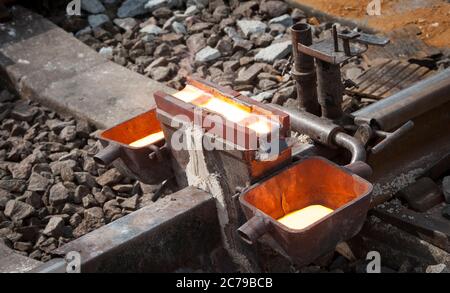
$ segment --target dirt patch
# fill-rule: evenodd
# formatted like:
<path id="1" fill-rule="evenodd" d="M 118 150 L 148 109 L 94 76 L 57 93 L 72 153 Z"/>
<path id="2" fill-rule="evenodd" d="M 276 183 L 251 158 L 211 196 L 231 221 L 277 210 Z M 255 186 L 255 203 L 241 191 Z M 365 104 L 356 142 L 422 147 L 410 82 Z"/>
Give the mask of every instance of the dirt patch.
<path id="1" fill-rule="evenodd" d="M 428 0 L 424 1 L 410 0 L 386 0 L 382 1 L 381 12 L 381 16 L 371 16 L 367 15 L 366 8 L 370 1 L 346 0 L 294 0 L 297 2 L 314 8 L 335 16 L 357 20 L 366 24 L 371 27 L 383 32 L 388 32 L 394 29 L 400 28 L 406 25 L 413 24 L 417 25 L 422 32 L 420 36 L 427 44 L 438 47 L 450 47 L 450 3 L 442 0 Z"/>

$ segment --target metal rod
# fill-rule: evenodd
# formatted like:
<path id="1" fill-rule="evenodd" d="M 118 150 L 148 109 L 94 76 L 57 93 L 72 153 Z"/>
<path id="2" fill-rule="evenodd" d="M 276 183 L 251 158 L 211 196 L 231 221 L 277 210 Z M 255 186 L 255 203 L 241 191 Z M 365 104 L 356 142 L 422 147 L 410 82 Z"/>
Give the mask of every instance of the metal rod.
<path id="1" fill-rule="evenodd" d="M 402 125 L 406 122 L 446 103 L 450 101 L 450 68 L 449 68 L 437 74 L 391 96 L 357 111 L 352 114 L 358 119 L 368 121 L 373 120 L 380 129 L 387 131 L 392 130 Z"/>
<path id="2" fill-rule="evenodd" d="M 270 104 L 270 106 L 282 111 L 290 116 L 290 121 L 291 129 L 297 132 L 308 135 L 314 140 L 330 147 L 333 143 L 333 137 L 335 133 L 341 131 L 341 127 L 335 124 L 328 120 L 319 117 L 305 111 L 299 111 L 292 109 L 287 108 L 274 104 Z"/>
<path id="3" fill-rule="evenodd" d="M 313 44 L 311 25 L 304 23 L 297 23 L 291 27 L 291 32 L 293 48 L 294 66 L 292 71 L 292 75 L 296 83 L 298 99 L 299 99 L 299 109 L 318 115 L 320 115 L 320 106 L 317 100 L 317 79 L 314 61 L 314 58 L 298 51 L 298 44 L 309 46 Z"/>
<path id="4" fill-rule="evenodd" d="M 335 52 L 339 52 L 339 42 L 338 37 L 337 26 L 335 25 L 333 25 L 332 30 L 333 36 L 334 48 Z"/>
<path id="5" fill-rule="evenodd" d="M 308 135 L 312 139 L 317 142 L 319 142 L 328 146 L 338 146 L 349 150 L 352 155 L 351 162 L 352 163 L 359 161 L 366 162 L 366 151 L 364 145 L 357 139 L 343 132 L 341 127 L 326 119 L 321 118 L 304 111 L 298 111 L 291 109 L 285 108 L 275 104 L 270 104 L 270 106 L 284 112 L 290 116 L 291 129 L 300 133 Z"/>
<path id="6" fill-rule="evenodd" d="M 338 132 L 334 137 L 334 141 L 336 145 L 344 148 L 350 151 L 352 155 L 351 159 L 351 163 L 354 163 L 360 161 L 365 162 L 366 160 L 366 151 L 363 145 L 360 141 L 353 137 L 343 132 Z"/>
<path id="7" fill-rule="evenodd" d="M 342 109 L 343 93 L 344 91 L 341 76 L 340 65 L 328 63 L 318 59 L 316 59 L 317 69 L 318 93 L 318 101 L 321 107 L 322 118 L 323 117 L 333 120 L 337 120 L 342 117 L 343 113 Z"/>

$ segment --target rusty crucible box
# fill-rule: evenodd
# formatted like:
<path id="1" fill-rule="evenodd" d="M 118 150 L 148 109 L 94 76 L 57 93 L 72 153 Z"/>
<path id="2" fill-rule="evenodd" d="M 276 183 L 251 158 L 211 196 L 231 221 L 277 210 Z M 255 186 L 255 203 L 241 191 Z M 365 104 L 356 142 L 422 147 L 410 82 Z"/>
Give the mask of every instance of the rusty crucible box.
<path id="1" fill-rule="evenodd" d="M 307 265 L 319 257 L 335 249 L 336 245 L 353 237 L 359 232 L 366 218 L 371 198 L 372 186 L 369 182 L 356 175 L 321 157 L 313 157 L 298 162 L 280 171 L 264 181 L 255 184 L 241 194 L 239 200 L 248 221 L 237 230 L 244 241 L 251 244 L 264 234 L 267 233 L 275 239 L 292 259 L 299 265 Z M 277 221 L 287 214 L 314 205 L 322 205 L 334 211 L 301 230 L 292 229 Z"/>
<path id="2" fill-rule="evenodd" d="M 170 158 L 169 152 L 166 147 L 166 142 L 159 122 L 156 116 L 156 107 L 144 113 L 130 119 L 100 133 L 98 137 L 104 148 L 93 158 L 96 162 L 104 165 L 108 165 L 114 162 L 115 167 L 128 176 L 136 178 L 147 184 L 157 184 L 173 176 L 172 168 L 167 163 Z"/>

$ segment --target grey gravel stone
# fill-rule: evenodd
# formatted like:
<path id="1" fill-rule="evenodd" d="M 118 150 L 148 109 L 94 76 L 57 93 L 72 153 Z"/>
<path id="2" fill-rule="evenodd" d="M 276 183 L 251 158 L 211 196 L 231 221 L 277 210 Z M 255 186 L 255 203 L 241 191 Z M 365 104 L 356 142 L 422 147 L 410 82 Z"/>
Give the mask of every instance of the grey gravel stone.
<path id="1" fill-rule="evenodd" d="M 23 162 L 15 164 L 10 164 L 9 163 L 8 168 L 11 173 L 13 177 L 13 179 L 28 179 L 28 178 L 30 175 L 32 167 L 32 165 L 26 162 Z"/>
<path id="2" fill-rule="evenodd" d="M 236 80 L 236 84 L 251 84 L 255 79 L 259 73 L 263 70 L 264 66 L 264 64 L 260 63 L 255 63 L 248 68 L 241 72 Z"/>
<path id="3" fill-rule="evenodd" d="M 19 179 L 4 179 L 0 180 L 0 189 L 3 189 L 12 192 L 20 193 L 24 191 L 26 187 L 26 181 Z"/>
<path id="4" fill-rule="evenodd" d="M 269 21 L 269 25 L 274 24 L 280 24 L 286 27 L 289 27 L 293 25 L 293 21 L 292 17 L 288 14 L 284 14 L 284 15 L 277 17 L 273 18 Z"/>
<path id="5" fill-rule="evenodd" d="M 43 192 L 47 190 L 47 188 L 51 182 L 49 179 L 43 176 L 42 176 L 38 173 L 32 173 L 30 177 L 29 183 L 28 186 L 28 190 L 32 191 Z"/>
<path id="6" fill-rule="evenodd" d="M 108 200 L 112 198 L 108 198 L 106 194 L 105 194 L 100 191 L 95 191 L 97 192 L 93 192 L 94 199 L 97 200 L 95 201 L 101 205 L 102 205 Z"/>
<path id="7" fill-rule="evenodd" d="M 243 15 L 249 15 L 254 10 L 258 7 L 260 1 L 249 1 L 245 2 L 240 2 L 238 7 L 233 11 L 233 15 L 238 15 L 236 16 Z"/>
<path id="8" fill-rule="evenodd" d="M 114 24 L 115 24 L 122 29 L 126 31 L 131 31 L 136 27 L 138 23 L 137 22 L 134 18 L 130 17 L 126 17 L 128 18 L 117 18 L 113 20 Z"/>
<path id="9" fill-rule="evenodd" d="M 167 66 L 168 62 L 166 57 L 160 57 L 156 59 L 149 65 L 147 67 L 144 71 L 145 72 L 150 72 L 151 69 L 155 67 L 162 66 Z"/>
<path id="10" fill-rule="evenodd" d="M 14 245 L 14 249 L 19 251 L 23 251 L 25 252 L 31 250 L 33 246 L 32 243 L 28 242 L 15 242 Z"/>
<path id="11" fill-rule="evenodd" d="M 280 16 L 288 12 L 288 8 L 289 8 L 288 4 L 282 1 L 267 1 L 260 4 L 260 11 L 265 13 L 271 17 L 275 17 Z"/>
<path id="12" fill-rule="evenodd" d="M 89 194 L 90 190 L 87 186 L 82 185 L 78 185 L 80 186 L 77 186 L 74 192 L 74 203 L 78 204 L 82 203 L 82 198 Z"/>
<path id="13" fill-rule="evenodd" d="M 150 11 L 147 10 L 149 9 L 144 8 L 144 5 L 149 1 L 147 0 L 125 0 L 119 8 L 117 12 L 118 17 L 121 18 L 132 17 L 144 14 Z"/>
<path id="14" fill-rule="evenodd" d="M 72 125 L 71 125 L 63 128 L 60 133 L 59 137 L 63 140 L 67 142 L 74 140 L 76 137 L 76 126 Z"/>
<path id="15" fill-rule="evenodd" d="M 99 50 L 99 54 L 108 59 L 112 59 L 113 55 L 113 47 L 103 47 Z"/>
<path id="16" fill-rule="evenodd" d="M 53 174 L 54 175 L 56 176 L 61 174 L 61 170 L 64 168 L 70 168 L 74 169 L 77 165 L 77 162 L 74 160 L 69 159 L 69 160 L 60 161 L 52 162 L 50 163 L 50 167 Z"/>
<path id="17" fill-rule="evenodd" d="M 50 119 L 45 122 L 45 123 L 50 129 L 50 130 L 55 132 L 55 133 L 59 134 L 64 127 L 68 126 L 73 125 L 73 121 L 62 121 L 58 119 Z"/>
<path id="18" fill-rule="evenodd" d="M 0 190 L 0 210 L 4 210 L 5 207 L 8 201 L 12 199 L 13 197 L 8 191 L 1 189 Z"/>
<path id="19" fill-rule="evenodd" d="M 289 98 L 295 99 L 296 97 L 296 90 L 295 86 L 291 86 L 281 89 L 277 92 L 275 94 L 273 98 L 272 102 L 279 105 L 283 105 Z"/>
<path id="20" fill-rule="evenodd" d="M 82 1 L 81 2 L 81 8 L 86 11 L 92 14 L 94 14 L 103 13 L 105 10 L 105 8 L 102 3 L 98 0 L 84 0 Z"/>
<path id="21" fill-rule="evenodd" d="M 259 81 L 258 86 L 260 89 L 265 90 L 272 88 L 275 86 L 276 86 L 277 82 L 269 79 L 263 79 Z"/>
<path id="22" fill-rule="evenodd" d="M 163 30 L 159 27 L 158 26 L 153 24 L 149 24 L 141 29 L 140 32 L 143 33 L 154 35 L 159 35 L 163 33 Z"/>
<path id="23" fill-rule="evenodd" d="M 195 54 L 206 46 L 206 40 L 203 35 L 203 33 L 197 33 L 199 34 L 194 34 L 190 36 L 189 37 L 186 41 L 186 44 L 189 50 L 190 51 Z"/>
<path id="24" fill-rule="evenodd" d="M 32 206 L 37 210 L 41 208 L 43 206 L 42 197 L 39 193 L 32 191 L 27 191 L 24 193 L 25 201 L 26 203 L 31 205 Z"/>
<path id="25" fill-rule="evenodd" d="M 81 185 L 85 185 L 92 188 L 93 186 L 94 188 L 97 184 L 95 179 L 92 175 L 87 172 L 74 172 L 75 179 L 77 183 Z"/>
<path id="26" fill-rule="evenodd" d="M 150 73 L 152 78 L 157 81 L 163 81 L 168 80 L 171 70 L 167 67 L 159 66 L 160 67 L 155 67 L 151 69 Z"/>
<path id="27" fill-rule="evenodd" d="M 256 95 L 251 97 L 251 98 L 255 100 L 255 101 L 262 102 L 266 100 L 270 100 L 273 96 L 273 93 L 271 92 L 262 92 Z"/>
<path id="28" fill-rule="evenodd" d="M 82 198 L 82 203 L 84 208 L 89 208 L 99 205 L 92 194 L 89 194 Z"/>
<path id="29" fill-rule="evenodd" d="M 135 210 L 137 208 L 138 200 L 138 195 L 135 195 L 123 201 L 120 205 L 124 208 L 130 210 Z"/>
<path id="30" fill-rule="evenodd" d="M 65 187 L 63 183 L 57 183 L 50 188 L 49 197 L 49 202 L 54 206 L 60 205 L 63 204 L 69 199 L 70 195 L 69 190 Z"/>
<path id="31" fill-rule="evenodd" d="M 10 114 L 12 118 L 16 119 L 17 120 L 31 122 L 38 111 L 38 109 L 29 105 L 24 101 L 19 101 L 21 102 L 16 103 Z"/>
<path id="32" fill-rule="evenodd" d="M 174 21 L 171 26 L 173 31 L 178 34 L 187 34 L 187 32 L 186 28 L 182 23 L 175 21 Z"/>
<path id="33" fill-rule="evenodd" d="M 213 17 L 218 18 L 216 19 L 221 19 L 225 18 L 229 16 L 231 12 L 230 7 L 229 7 L 225 5 L 220 5 L 216 7 L 213 12 Z"/>
<path id="34" fill-rule="evenodd" d="M 70 203 L 66 203 L 63 208 L 62 211 L 62 213 L 70 215 L 72 215 L 76 213 L 79 213 L 84 211 L 84 208 L 78 205 L 77 205 Z"/>
<path id="35" fill-rule="evenodd" d="M 186 16 L 186 17 L 195 15 L 199 13 L 200 11 L 197 7 L 196 5 L 190 5 L 192 6 L 188 6 L 183 15 Z"/>
<path id="36" fill-rule="evenodd" d="M 61 169 L 61 179 L 64 181 L 73 181 L 74 179 L 74 173 L 72 168 L 68 168 L 66 165 L 65 167 Z"/>
<path id="37" fill-rule="evenodd" d="M 111 219 L 115 216 L 118 215 L 120 215 L 122 210 L 120 204 L 115 199 L 109 201 L 104 204 L 103 209 L 105 217 L 110 220 Z"/>
<path id="38" fill-rule="evenodd" d="M 223 38 L 219 40 L 217 44 L 216 49 L 218 49 L 222 55 L 228 55 L 232 53 L 233 49 L 233 44 L 230 40 L 226 38 Z"/>
<path id="39" fill-rule="evenodd" d="M 273 63 L 276 59 L 281 59 L 288 55 L 291 51 L 292 46 L 291 41 L 286 41 L 284 42 L 276 43 L 269 46 L 259 51 L 255 56 L 255 60 L 257 61 L 261 61 L 269 63 Z"/>
<path id="40" fill-rule="evenodd" d="M 95 15 L 89 15 L 88 18 L 89 25 L 93 28 L 99 27 L 110 21 L 109 17 L 107 15 L 103 14 L 99 14 Z"/>
<path id="41" fill-rule="evenodd" d="M 148 0 L 144 7 L 149 11 L 153 11 L 157 9 L 158 8 L 165 6 L 168 6 L 170 1 L 168 0 Z"/>
<path id="42" fill-rule="evenodd" d="M 198 52 L 197 53 L 195 57 L 195 60 L 198 62 L 208 62 L 213 61 L 221 57 L 221 54 L 219 50 L 207 46 Z"/>
<path id="43" fill-rule="evenodd" d="M 84 212 L 84 218 L 89 221 L 91 220 L 96 221 L 102 221 L 104 216 L 103 210 L 101 208 L 97 207 L 92 207 L 94 208 L 86 209 Z"/>
<path id="44" fill-rule="evenodd" d="M 436 265 L 429 265 L 426 269 L 426 273 L 450 273 L 450 269 L 444 264 L 438 264 Z"/>
<path id="45" fill-rule="evenodd" d="M 58 237 L 62 235 L 63 233 L 64 224 L 64 220 L 61 217 L 57 216 L 53 216 L 55 217 L 51 217 L 42 234 L 53 237 Z"/>
<path id="46" fill-rule="evenodd" d="M 236 22 L 238 26 L 246 37 L 250 36 L 252 34 L 260 34 L 264 33 L 267 27 L 268 26 L 264 23 L 260 21 L 254 20 L 240 20 Z"/>
<path id="47" fill-rule="evenodd" d="M 110 186 L 115 184 L 121 181 L 123 177 L 121 173 L 114 168 L 112 168 L 104 173 L 96 179 L 97 183 L 102 186 L 108 185 Z"/>
<path id="48" fill-rule="evenodd" d="M 112 187 L 114 191 L 116 191 L 120 193 L 130 193 L 133 189 L 133 185 L 131 184 L 119 184 Z"/>
<path id="49" fill-rule="evenodd" d="M 271 44 L 274 39 L 274 37 L 268 33 L 265 33 L 261 35 L 252 35 L 251 40 L 257 47 L 265 47 Z"/>
<path id="50" fill-rule="evenodd" d="M 81 218 L 80 214 L 76 213 L 72 215 L 69 221 L 70 225 L 73 227 L 75 227 L 79 225 L 82 221 L 82 216 Z"/>
<path id="51" fill-rule="evenodd" d="M 291 16 L 293 18 L 294 22 L 297 22 L 301 20 L 302 19 L 306 18 L 308 16 L 305 13 L 305 12 L 300 9 L 296 8 L 295 7 L 292 11 Z"/>
<path id="52" fill-rule="evenodd" d="M 34 214 L 35 210 L 32 206 L 26 203 L 21 202 L 17 200 L 9 200 L 6 205 L 4 212 L 5 216 L 9 217 L 10 218 L 14 221 L 18 221 L 26 218 L 29 217 Z"/>

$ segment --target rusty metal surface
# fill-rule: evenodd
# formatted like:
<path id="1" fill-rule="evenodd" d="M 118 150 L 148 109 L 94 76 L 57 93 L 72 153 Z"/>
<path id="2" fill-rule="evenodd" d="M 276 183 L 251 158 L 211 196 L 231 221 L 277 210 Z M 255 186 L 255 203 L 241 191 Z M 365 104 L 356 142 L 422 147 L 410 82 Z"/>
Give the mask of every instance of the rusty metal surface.
<path id="1" fill-rule="evenodd" d="M 360 141 L 344 132 L 341 126 L 337 125 L 326 119 L 321 118 L 304 111 L 297 111 L 292 109 L 284 108 L 275 104 L 270 104 L 270 106 L 278 109 L 289 115 L 291 122 L 291 128 L 295 131 L 310 136 L 313 140 L 331 148 L 342 147 L 351 153 L 351 163 L 359 161 L 366 161 L 366 151 L 363 144 Z"/>
<path id="2" fill-rule="evenodd" d="M 325 253 L 334 250 L 337 244 L 356 235 L 363 225 L 369 206 L 372 188 L 369 182 L 322 158 L 317 157 L 302 160 L 275 174 L 268 179 L 258 183 L 243 192 L 239 198 L 241 205 L 246 216 L 249 221 L 238 230 L 246 242 L 252 243 L 266 232 L 273 237 L 292 259 L 299 265 L 306 265 Z M 276 220 L 286 214 L 313 204 L 322 204 L 334 210 L 334 212 L 304 229 L 300 230 L 291 229 L 281 224 Z"/>
<path id="3" fill-rule="evenodd" d="M 81 272 L 170 272 L 182 268 L 196 269 L 200 268 L 204 269 L 211 265 L 208 255 L 213 249 L 220 245 L 220 238 L 215 203 L 209 194 L 192 187 L 188 187 L 111 223 L 81 237 L 57 249 L 52 253 L 63 256 L 72 250 L 81 253 Z M 40 272 L 38 267 L 34 272 Z M 44 265 L 43 269 L 48 270 Z"/>
<path id="4" fill-rule="evenodd" d="M 365 97 L 378 100 L 389 97 L 402 90 L 407 88 L 417 82 L 432 76 L 435 72 L 426 67 L 404 61 L 388 59 L 382 59 L 377 65 L 373 66 L 355 79 L 355 86 L 346 89 L 346 93 L 350 95 L 356 95 L 359 97 Z"/>
<path id="5" fill-rule="evenodd" d="M 133 177 L 147 184 L 158 184 L 174 175 L 170 167 L 166 162 L 170 160 L 169 153 L 166 147 L 164 138 L 147 146 L 137 147 L 129 146 L 132 142 L 143 138 L 148 135 L 162 131 L 161 126 L 156 117 L 156 106 L 152 109 L 117 125 L 101 132 L 98 137 L 101 142 L 103 149 L 94 156 L 94 160 L 98 163 L 106 165 L 113 163 L 121 172 L 130 177 Z"/>
<path id="6" fill-rule="evenodd" d="M 300 109 L 316 115 L 320 115 L 320 106 L 317 100 L 317 79 L 314 61 L 314 58 L 295 49 L 298 43 L 309 47 L 313 43 L 312 36 L 312 30 L 310 25 L 302 23 L 298 23 L 291 27 L 291 34 L 293 49 L 294 66 L 291 74 L 297 85 L 297 93 Z"/>
<path id="7" fill-rule="evenodd" d="M 423 80 L 408 88 L 394 95 L 370 105 L 353 113 L 354 117 L 362 118 L 366 121 L 370 121 L 375 122 L 378 127 L 382 130 L 389 131 L 402 125 L 410 120 L 436 108 L 440 107 L 444 104 L 450 102 L 450 69 L 446 69 L 428 78 Z"/>
<path id="8" fill-rule="evenodd" d="M 433 209 L 429 212 L 425 213 L 416 212 L 404 206 L 388 202 L 378 206 L 370 212 L 386 222 L 394 225 L 405 231 L 422 239 L 450 253 L 450 228 L 449 221 L 441 216 L 441 212 L 442 206 L 440 205 Z"/>
<path id="9" fill-rule="evenodd" d="M 189 121 L 181 121 L 185 123 L 196 123 L 207 132 L 215 135 L 220 138 L 228 140 L 235 145 L 245 149 L 254 149 L 259 147 L 260 139 L 260 134 L 246 126 L 246 119 L 241 123 L 228 120 L 219 113 L 215 113 L 191 103 L 187 103 L 171 95 L 161 92 L 157 92 L 154 96 L 158 110 L 158 114 L 164 113 L 169 120 L 174 120 L 169 117 L 179 117 L 183 116 Z M 252 114 L 268 117 L 276 117 L 279 121 L 271 121 L 271 124 L 279 124 L 271 130 L 278 132 L 279 140 L 282 140 L 289 135 L 289 117 L 284 113 L 235 92 L 231 90 L 222 88 L 214 85 L 209 82 L 198 79 L 191 79 L 189 81 L 191 85 L 213 95 L 218 98 L 222 98 L 241 107 L 249 109 Z M 163 122 L 170 125 L 171 121 L 169 123 Z"/>
<path id="10" fill-rule="evenodd" d="M 425 113 L 413 119 L 414 124 L 414 128 L 409 132 L 393 143 L 386 149 L 376 154 L 369 153 L 368 160 L 369 165 L 373 168 L 374 172 L 371 180 L 374 184 L 374 206 L 387 200 L 397 192 L 425 174 L 448 154 L 450 150 L 450 133 L 448 125 L 450 125 L 450 101 Z"/>
<path id="11" fill-rule="evenodd" d="M 450 147 L 450 133 L 448 125 L 450 125 L 450 70 L 447 69 L 400 92 L 388 98 L 382 100 L 353 113 L 355 120 L 366 121 L 381 130 L 392 131 L 410 121 L 415 125 L 412 129 L 390 142 L 389 146 L 377 152 L 369 152 L 368 161 L 374 171 L 372 179 L 374 183 L 374 205 L 385 201 L 398 191 L 410 184 L 420 177 L 449 153 Z"/>
<path id="12" fill-rule="evenodd" d="M 342 107 L 344 88 L 341 75 L 341 64 L 353 57 L 358 56 L 367 51 L 369 45 L 384 46 L 389 43 L 389 39 L 377 36 L 346 30 L 338 30 L 337 26 L 333 25 L 332 30 L 329 31 L 331 35 L 323 40 L 313 43 L 311 35 L 311 27 L 307 24 L 300 23 L 293 26 L 293 30 L 294 66 L 293 76 L 297 81 L 297 89 L 300 99 L 300 107 L 309 112 L 319 116 L 319 111 L 316 107 L 317 102 L 320 106 L 321 114 L 322 117 L 336 121 L 344 120 Z M 314 66 L 313 59 L 315 59 L 315 64 L 316 72 L 314 72 Z"/>

